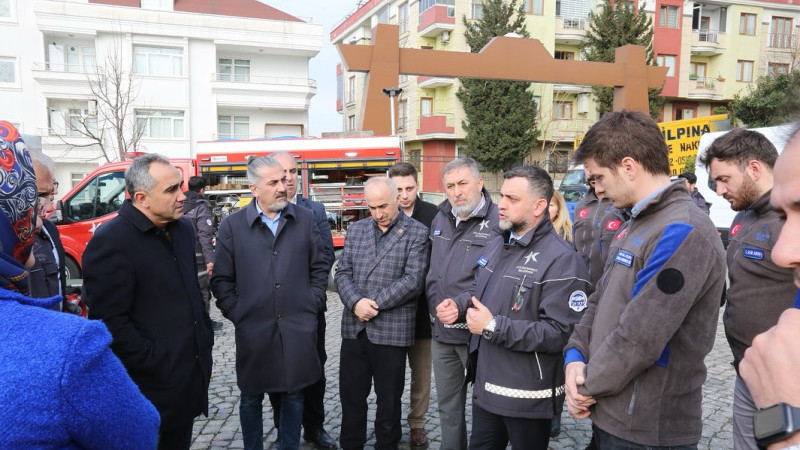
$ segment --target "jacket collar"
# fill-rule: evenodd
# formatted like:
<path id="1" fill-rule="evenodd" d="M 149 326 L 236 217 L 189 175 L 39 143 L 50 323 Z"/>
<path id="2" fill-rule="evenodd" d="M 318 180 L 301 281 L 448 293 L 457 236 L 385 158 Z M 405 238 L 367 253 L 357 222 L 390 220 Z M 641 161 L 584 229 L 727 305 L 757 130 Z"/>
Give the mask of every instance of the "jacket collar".
<path id="1" fill-rule="evenodd" d="M 548 234 L 554 230 L 553 226 L 548 214 L 545 214 L 541 220 L 533 229 L 529 231 L 522 237 L 515 240 L 514 244 L 509 244 L 509 240 L 511 233 L 509 229 L 503 232 L 504 245 L 519 245 L 523 247 L 526 247 L 539 240 L 543 236 Z"/>
<path id="2" fill-rule="evenodd" d="M 133 205 L 131 199 L 127 199 L 121 206 L 118 213 L 119 215 L 128 220 L 141 232 L 147 232 L 157 228 L 156 226 L 146 215 Z M 167 224 L 166 227 L 168 230 L 175 226 L 177 221 L 174 221 Z"/>
<path id="3" fill-rule="evenodd" d="M 256 207 L 256 200 L 255 196 L 247 206 L 246 206 L 244 211 L 247 225 L 251 227 L 259 220 L 259 213 Z M 287 202 L 287 206 L 282 210 L 281 221 L 289 217 L 295 218 L 295 211 L 296 205 L 291 203 L 292 202 Z"/>
<path id="4" fill-rule="evenodd" d="M 765 214 L 773 210 L 770 203 L 771 192 L 772 188 L 766 192 L 747 209 L 754 210 L 756 214 L 760 216 Z"/>
<path id="5" fill-rule="evenodd" d="M 639 207 L 636 212 L 632 212 L 631 216 L 633 219 L 642 217 L 663 209 L 668 206 L 681 201 L 687 200 L 691 201 L 688 190 L 682 178 L 669 183 L 659 191 L 657 191 L 637 204 Z"/>

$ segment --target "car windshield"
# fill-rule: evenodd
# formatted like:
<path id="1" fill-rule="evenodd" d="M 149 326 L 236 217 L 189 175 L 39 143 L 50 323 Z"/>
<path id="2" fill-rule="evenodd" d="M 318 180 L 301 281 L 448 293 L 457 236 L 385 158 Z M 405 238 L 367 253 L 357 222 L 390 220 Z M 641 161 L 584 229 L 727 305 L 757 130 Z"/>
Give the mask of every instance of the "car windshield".
<path id="1" fill-rule="evenodd" d="M 586 183 L 584 171 L 579 169 L 571 170 L 567 172 L 561 184 L 562 186 L 566 186 L 585 185 Z"/>

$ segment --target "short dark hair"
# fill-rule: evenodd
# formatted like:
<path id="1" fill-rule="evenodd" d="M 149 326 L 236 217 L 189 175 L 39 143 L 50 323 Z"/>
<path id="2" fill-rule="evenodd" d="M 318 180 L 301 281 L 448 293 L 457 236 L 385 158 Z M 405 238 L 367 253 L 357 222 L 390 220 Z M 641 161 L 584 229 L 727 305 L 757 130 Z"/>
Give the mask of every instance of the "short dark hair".
<path id="1" fill-rule="evenodd" d="M 697 176 L 694 173 L 690 172 L 685 172 L 680 174 L 679 173 L 678 178 L 679 178 L 687 180 L 690 184 L 696 184 L 697 180 Z"/>
<path id="2" fill-rule="evenodd" d="M 604 114 L 586 133 L 574 156 L 575 162 L 581 164 L 590 159 L 594 159 L 599 166 L 611 169 L 618 167 L 623 159 L 627 157 L 633 158 L 649 173 L 655 175 L 670 175 L 670 169 L 667 146 L 663 135 L 655 121 L 648 114 L 641 112 L 624 110 Z"/>
<path id="3" fill-rule="evenodd" d="M 406 162 L 399 162 L 390 168 L 388 172 L 388 177 L 390 178 L 394 177 L 411 176 L 413 177 L 415 181 L 418 181 L 418 172 L 414 165 L 410 163 Z"/>
<path id="4" fill-rule="evenodd" d="M 538 166 L 531 165 L 517 166 L 503 173 L 503 178 L 508 179 L 521 177 L 527 179 L 530 193 L 537 195 L 549 202 L 552 198 L 554 189 L 552 178 L 545 170 Z"/>
<path id="5" fill-rule="evenodd" d="M 743 128 L 737 128 L 728 132 L 714 140 L 700 159 L 701 165 L 708 167 L 713 159 L 730 162 L 742 168 L 751 160 L 757 160 L 765 164 L 772 169 L 778 156 L 775 146 L 762 134 L 754 130 Z"/>
<path id="6" fill-rule="evenodd" d="M 199 192 L 206 187 L 207 184 L 205 180 L 202 176 L 191 176 L 188 181 L 188 190 L 195 192 Z"/>

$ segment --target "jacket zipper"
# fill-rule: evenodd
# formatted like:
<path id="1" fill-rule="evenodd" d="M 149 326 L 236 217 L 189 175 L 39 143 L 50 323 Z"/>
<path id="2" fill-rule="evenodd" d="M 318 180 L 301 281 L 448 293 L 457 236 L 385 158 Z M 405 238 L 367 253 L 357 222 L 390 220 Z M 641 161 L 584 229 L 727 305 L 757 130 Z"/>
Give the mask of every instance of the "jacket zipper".
<path id="1" fill-rule="evenodd" d="M 627 412 L 628 416 L 632 416 L 635 403 L 638 392 L 638 377 L 634 378 L 634 382 L 633 391 Z"/>

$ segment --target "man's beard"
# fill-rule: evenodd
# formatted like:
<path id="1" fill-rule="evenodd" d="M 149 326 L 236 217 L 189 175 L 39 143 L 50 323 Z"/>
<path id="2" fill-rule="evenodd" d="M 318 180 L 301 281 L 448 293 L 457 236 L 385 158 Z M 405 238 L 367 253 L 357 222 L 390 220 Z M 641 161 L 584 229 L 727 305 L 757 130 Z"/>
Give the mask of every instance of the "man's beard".
<path id="1" fill-rule="evenodd" d="M 760 197 L 756 183 L 748 177 L 745 178 L 739 192 L 734 199 L 737 204 L 731 204 L 732 210 L 739 211 L 747 209 L 757 201 Z"/>
<path id="2" fill-rule="evenodd" d="M 499 219 L 499 228 L 505 231 L 512 230 L 510 231 L 516 234 L 519 231 L 523 229 L 527 226 L 527 222 L 518 223 L 514 223 L 509 219 Z"/>
<path id="3" fill-rule="evenodd" d="M 275 200 L 274 204 L 268 207 L 269 210 L 275 212 L 279 211 L 283 209 L 287 206 L 288 202 L 287 198 L 285 196 Z"/>

